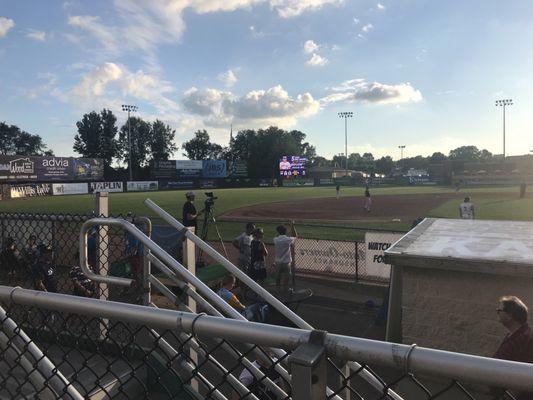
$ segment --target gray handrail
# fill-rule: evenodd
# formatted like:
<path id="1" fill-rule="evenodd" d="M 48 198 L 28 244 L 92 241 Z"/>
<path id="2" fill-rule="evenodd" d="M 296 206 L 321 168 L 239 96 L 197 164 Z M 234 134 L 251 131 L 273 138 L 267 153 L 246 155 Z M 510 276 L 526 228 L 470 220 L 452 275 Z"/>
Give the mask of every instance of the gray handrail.
<path id="1" fill-rule="evenodd" d="M 125 219 L 119 218 L 97 217 L 84 222 L 81 228 L 79 238 L 79 255 L 80 266 L 84 274 L 90 279 L 94 281 L 124 286 L 131 286 L 136 282 L 130 279 L 97 274 L 92 271 L 88 264 L 88 248 L 87 243 L 88 237 L 88 233 L 91 227 L 96 226 L 117 226 L 127 231 L 135 236 L 148 247 L 147 243 L 153 243 L 153 241 L 132 223 Z M 129 217 L 131 220 L 140 222 L 144 224 L 149 235 L 152 227 L 150 220 L 145 217 Z"/>
<path id="2" fill-rule="evenodd" d="M 112 319 L 146 325 L 154 328 L 183 331 L 189 333 L 214 337 L 244 343 L 252 342 L 258 345 L 293 350 L 302 344 L 308 343 L 311 331 L 307 330 L 210 316 L 109 301 L 4 286 L 0 286 L 0 300 L 6 303 L 40 307 L 58 311 Z M 390 367 L 403 371 L 477 383 L 486 385 L 529 392 L 533 392 L 533 364 L 515 362 L 413 346 L 352 337 L 327 333 L 324 344 L 328 355 L 342 359 L 357 359 L 362 362 Z"/>
<path id="3" fill-rule="evenodd" d="M 300 328 L 312 330 L 314 328 L 275 297 L 219 253 L 207 243 L 187 229 L 183 224 L 178 221 L 171 215 L 160 207 L 150 199 L 146 199 L 143 203 L 158 215 L 170 225 L 179 231 L 184 233 L 185 236 L 199 246 L 203 251 L 214 259 L 226 269 L 244 283 L 285 317 Z M 368 371 L 361 365 L 356 362 L 352 362 L 355 368 L 362 368 L 360 375 L 363 378 L 378 391 L 383 391 L 384 386 L 373 374 Z M 388 394 L 396 400 L 402 400 L 401 396 L 397 395 L 392 389 L 386 389 Z M 327 388 L 328 395 L 332 394 L 331 389 Z M 335 399 L 339 399 L 339 396 L 334 396 Z"/>

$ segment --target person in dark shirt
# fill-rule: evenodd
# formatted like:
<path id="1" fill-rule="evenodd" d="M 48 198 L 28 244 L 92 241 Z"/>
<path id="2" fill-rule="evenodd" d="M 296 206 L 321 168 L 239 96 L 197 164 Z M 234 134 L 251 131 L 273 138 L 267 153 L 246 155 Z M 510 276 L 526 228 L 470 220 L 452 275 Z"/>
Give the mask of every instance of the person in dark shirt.
<path id="1" fill-rule="evenodd" d="M 32 268 L 33 279 L 34 281 L 34 286 L 36 290 L 46 291 L 56 293 L 57 291 L 58 280 L 57 276 L 56 269 L 53 263 L 53 250 L 51 246 L 42 244 L 39 247 L 40 254 L 39 259 Z"/>
<path id="2" fill-rule="evenodd" d="M 18 269 L 20 259 L 20 255 L 15 241 L 12 237 L 8 237 L 5 241 L 3 245 L 2 251 L 0 253 L 0 263 L 3 270 L 7 270 L 9 275 L 15 278 L 16 272 Z"/>
<path id="3" fill-rule="evenodd" d="M 25 271 L 27 272 L 31 271 L 32 267 L 39 258 L 39 252 L 37 243 L 37 239 L 35 235 L 31 235 L 28 240 L 25 246 L 21 252 L 21 259 L 24 266 Z"/>
<path id="4" fill-rule="evenodd" d="M 251 242 L 251 261 L 248 274 L 252 280 L 259 282 L 261 285 L 266 277 L 266 265 L 265 261 L 268 254 L 268 252 L 264 243 L 262 240 L 264 236 L 264 232 L 262 228 L 257 228 L 252 232 L 253 238 Z"/>
<path id="5" fill-rule="evenodd" d="M 370 212 L 372 203 L 371 196 L 368 185 L 366 185 L 365 188 L 364 197 L 365 195 L 364 209 L 368 212 Z"/>
<path id="6" fill-rule="evenodd" d="M 194 192 L 190 191 L 186 193 L 186 201 L 183 206 L 182 215 L 183 219 L 183 225 L 187 227 L 194 227 L 196 233 L 197 229 L 197 219 L 201 212 L 198 212 L 194 204 L 195 196 Z"/>
<path id="7" fill-rule="evenodd" d="M 509 332 L 505 337 L 497 350 L 493 356 L 495 358 L 518 362 L 533 363 L 533 331 L 527 323 L 528 313 L 528 308 L 517 296 L 504 296 L 499 299 L 499 304 L 497 310 L 499 321 Z M 512 392 L 517 400 L 533 400 L 533 392 L 525 393 L 526 392 L 516 393 Z"/>

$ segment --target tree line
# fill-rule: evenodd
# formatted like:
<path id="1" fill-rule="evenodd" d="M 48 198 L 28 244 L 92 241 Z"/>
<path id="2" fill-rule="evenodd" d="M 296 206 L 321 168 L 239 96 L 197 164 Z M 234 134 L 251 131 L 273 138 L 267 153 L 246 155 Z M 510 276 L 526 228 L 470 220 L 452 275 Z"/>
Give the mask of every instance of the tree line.
<path id="1" fill-rule="evenodd" d="M 404 172 L 411 168 L 418 169 L 426 169 L 432 164 L 439 164 L 447 160 L 479 161 L 492 159 L 493 155 L 485 149 L 480 150 L 475 146 L 462 146 L 450 151 L 448 156 L 438 151 L 427 157 L 421 156 L 407 157 L 395 162 L 390 155 L 375 159 L 371 152 L 348 154 L 348 159 L 343 155 L 335 155 L 331 160 L 316 154 L 316 148 L 306 141 L 306 134 L 298 130 L 285 130 L 272 126 L 265 129 L 254 130 L 250 129 L 241 130 L 231 137 L 228 146 L 223 146 L 212 142 L 208 132 L 204 130 L 197 130 L 192 138 L 181 145 L 182 155 L 192 160 L 211 159 L 226 160 L 231 163 L 238 161 L 245 163 L 250 177 L 277 177 L 278 160 L 284 155 L 295 155 L 309 158 L 309 167 L 329 167 L 361 171 L 371 173 L 388 175 L 399 170 Z M 74 138 L 73 150 L 82 157 L 97 158 L 103 159 L 106 171 L 106 176 L 115 175 L 113 166 L 116 161 L 128 164 L 130 153 L 134 177 L 143 179 L 149 177 L 149 164 L 154 161 L 159 161 L 171 159 L 178 149 L 175 143 L 175 130 L 161 120 L 150 122 L 138 117 L 132 117 L 118 129 L 116 116 L 110 110 L 104 109 L 99 112 L 93 111 L 84 115 L 76 124 L 77 132 Z M 54 155 L 40 136 L 26 132 L 15 126 L 0 122 L 0 155 Z M 128 123 L 130 135 L 128 140 Z"/>

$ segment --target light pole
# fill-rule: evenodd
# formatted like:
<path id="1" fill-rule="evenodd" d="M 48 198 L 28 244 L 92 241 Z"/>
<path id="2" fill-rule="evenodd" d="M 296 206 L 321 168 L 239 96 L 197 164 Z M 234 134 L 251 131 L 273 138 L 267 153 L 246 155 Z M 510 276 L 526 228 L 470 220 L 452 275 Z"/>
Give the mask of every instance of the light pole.
<path id="1" fill-rule="evenodd" d="M 400 160 L 404 159 L 403 158 L 403 149 L 407 146 L 403 145 L 399 145 L 398 148 L 399 148 L 401 152 L 401 156 Z"/>
<path id="2" fill-rule="evenodd" d="M 344 118 L 345 122 L 345 176 L 346 178 L 348 176 L 347 172 L 348 168 L 347 169 L 348 163 L 347 144 L 347 119 L 353 117 L 353 112 L 339 112 L 338 115 L 340 118 Z"/>
<path id="3" fill-rule="evenodd" d="M 514 104 L 512 99 L 502 99 L 500 100 L 496 100 L 495 104 L 498 108 L 498 106 L 503 107 L 503 158 L 505 159 L 506 150 L 505 131 L 505 112 L 506 106 L 510 106 Z"/>
<path id="4" fill-rule="evenodd" d="M 138 110 L 138 107 L 134 105 L 124 105 L 123 103 L 122 108 L 123 111 L 127 111 L 128 115 L 128 151 L 129 157 L 128 161 L 129 167 L 129 180 L 133 182 L 132 165 L 132 161 L 131 154 L 132 156 L 131 135 L 130 114 L 130 112 L 134 112 Z"/>

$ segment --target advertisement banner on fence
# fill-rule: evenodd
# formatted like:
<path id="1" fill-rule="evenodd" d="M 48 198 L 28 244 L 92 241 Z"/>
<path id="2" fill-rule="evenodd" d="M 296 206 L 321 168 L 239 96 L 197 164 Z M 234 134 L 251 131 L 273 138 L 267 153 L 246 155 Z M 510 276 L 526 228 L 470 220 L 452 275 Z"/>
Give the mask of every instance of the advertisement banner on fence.
<path id="1" fill-rule="evenodd" d="M 203 166 L 203 162 L 200 160 L 176 160 L 175 163 L 176 163 L 177 175 L 180 178 L 200 178 L 202 174 Z"/>
<path id="2" fill-rule="evenodd" d="M 158 181 L 128 181 L 127 184 L 127 191 L 154 191 L 158 190 Z"/>
<path id="3" fill-rule="evenodd" d="M 123 183 L 121 182 L 92 182 L 89 184 L 91 194 L 92 193 L 103 192 L 123 192 Z"/>
<path id="4" fill-rule="evenodd" d="M 10 198 L 21 198 L 41 196 L 47 196 L 52 195 L 52 188 L 50 184 L 39 184 L 35 183 L 35 184 L 29 183 L 31 184 L 19 185 L 12 185 L 10 188 Z"/>
<path id="5" fill-rule="evenodd" d="M 314 186 L 314 180 L 310 179 L 285 179 L 287 180 L 283 180 L 282 185 L 285 187 L 290 187 L 309 186 Z"/>
<path id="6" fill-rule="evenodd" d="M 200 188 L 205 189 L 212 189 L 217 188 L 217 185 L 215 181 L 211 180 L 202 180 L 200 183 Z"/>
<path id="7" fill-rule="evenodd" d="M 2 156 L 0 158 L 0 181 L 13 181 L 17 180 L 42 181 L 90 180 L 102 179 L 103 175 L 103 165 L 102 160 L 97 159 L 45 156 L 41 157 L 27 156 Z"/>
<path id="8" fill-rule="evenodd" d="M 204 160 L 203 165 L 202 178 L 225 178 L 227 175 L 226 164 L 226 160 Z"/>
<path id="9" fill-rule="evenodd" d="M 182 189 L 186 189 L 193 188 L 194 186 L 194 182 L 192 181 L 169 181 L 165 182 L 160 182 L 160 189 L 163 190 Z"/>
<path id="10" fill-rule="evenodd" d="M 153 178 L 162 179 L 177 179 L 177 169 L 175 160 L 164 160 L 162 161 L 153 161 L 150 166 L 152 175 Z"/>
<path id="11" fill-rule="evenodd" d="M 88 183 L 61 183 L 59 184 L 52 184 L 52 189 L 53 195 L 62 195 L 83 194 L 88 194 Z"/>
<path id="12" fill-rule="evenodd" d="M 356 242 L 335 241 L 327 240 L 304 239 L 298 238 L 295 243 L 296 259 L 296 268 L 297 270 L 346 276 L 356 276 Z"/>
<path id="13" fill-rule="evenodd" d="M 385 278 L 390 279 L 390 265 L 385 263 L 384 258 L 384 252 L 403 236 L 401 235 L 403 234 L 370 232 L 366 232 L 365 237 L 365 248 L 366 258 L 365 267 L 367 276 L 381 279 Z"/>
<path id="14" fill-rule="evenodd" d="M 246 177 L 248 176 L 248 172 L 247 163 L 244 161 L 234 161 L 229 163 L 228 168 L 228 176 L 236 178 L 239 177 Z"/>

